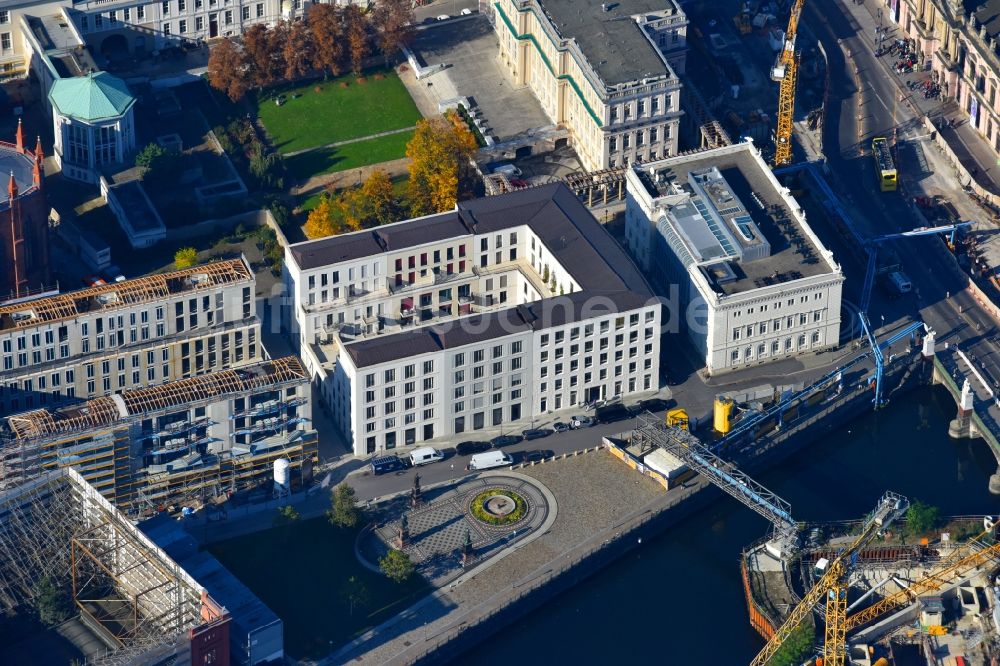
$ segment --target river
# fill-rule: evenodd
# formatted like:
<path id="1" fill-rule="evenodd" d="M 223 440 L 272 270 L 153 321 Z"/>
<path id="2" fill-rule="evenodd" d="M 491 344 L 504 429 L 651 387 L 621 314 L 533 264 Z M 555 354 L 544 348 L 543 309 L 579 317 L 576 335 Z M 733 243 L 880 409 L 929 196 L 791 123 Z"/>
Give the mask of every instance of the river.
<path id="1" fill-rule="evenodd" d="M 748 623 L 739 570 L 739 555 L 743 547 L 765 534 L 768 523 L 732 499 L 724 498 L 642 545 L 616 563 L 507 628 L 461 659 L 461 664 L 507 666 L 518 663 L 666 663 L 747 664 L 764 643 Z M 998 466 L 983 440 L 951 440 L 946 429 L 957 406 L 945 388 L 927 387 L 908 393 L 877 413 L 871 414 L 812 443 L 783 464 L 757 476 L 761 483 L 791 503 L 793 515 L 800 520 L 858 519 L 868 512 L 886 489 L 938 506 L 943 514 L 998 513 L 1000 499 L 988 493 L 988 479 Z"/>

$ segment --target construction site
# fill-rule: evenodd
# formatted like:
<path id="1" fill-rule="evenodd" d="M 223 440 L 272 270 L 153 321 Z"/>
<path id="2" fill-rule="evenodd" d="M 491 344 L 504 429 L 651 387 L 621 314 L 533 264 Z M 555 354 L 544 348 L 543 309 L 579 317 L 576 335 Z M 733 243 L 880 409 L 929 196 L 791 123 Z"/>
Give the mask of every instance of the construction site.
<path id="1" fill-rule="evenodd" d="M 11 488 L 50 470 L 72 466 L 120 509 L 144 517 L 173 506 L 197 509 L 208 503 L 224 501 L 237 493 L 260 487 L 267 493 L 287 494 L 310 483 L 313 465 L 318 461 L 317 435 L 310 425 L 309 379 L 297 357 L 286 357 L 144 388 L 135 389 L 52 410 L 36 410 L 8 417 L 0 434 L 0 460 L 4 488 Z"/>
<path id="2" fill-rule="evenodd" d="M 827 78 L 825 60 L 816 39 L 798 21 L 803 2 L 766 2 L 730 0 L 720 3 L 700 0 L 684 6 L 691 23 L 688 35 L 692 56 L 687 59 L 686 86 L 696 88 L 708 111 L 721 125 L 733 142 L 750 137 L 768 159 L 780 165 L 789 164 L 792 156 L 791 132 L 793 122 L 798 130 L 817 130 L 821 127 Z"/>
<path id="3" fill-rule="evenodd" d="M 139 530 L 76 471 L 64 468 L 52 471 L 0 494 L 0 599 L 5 625 L 21 627 L 14 635 L 8 635 L 0 651 L 0 661 L 7 663 L 68 663 L 73 660 L 112 666 L 124 665 L 229 663 L 229 614 L 197 582 Z M 36 614 L 49 620 L 43 624 L 17 624 L 17 618 Z"/>

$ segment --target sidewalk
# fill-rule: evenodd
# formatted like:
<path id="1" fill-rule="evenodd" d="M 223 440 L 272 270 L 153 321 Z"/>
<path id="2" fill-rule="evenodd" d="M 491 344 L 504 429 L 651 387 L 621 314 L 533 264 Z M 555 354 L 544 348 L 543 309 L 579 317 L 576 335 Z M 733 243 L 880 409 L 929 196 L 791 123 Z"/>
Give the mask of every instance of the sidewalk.
<path id="1" fill-rule="evenodd" d="M 943 102 L 938 99 L 927 99 L 919 92 L 906 87 L 906 81 L 923 81 L 931 77 L 927 71 L 921 71 L 900 75 L 893 70 L 894 57 L 890 55 L 878 58 L 887 76 L 894 80 L 905 97 L 907 104 L 916 114 L 928 117 L 938 126 L 941 135 L 962 165 L 982 188 L 994 194 L 1000 194 L 1000 167 L 996 152 L 969 122 L 969 116 L 955 101 Z M 879 24 L 877 13 L 885 10 L 878 0 L 865 0 L 860 4 L 840 0 L 859 26 L 859 36 L 874 50 L 876 29 Z M 899 27 L 889 21 L 882 22 L 888 29 L 885 43 L 904 36 Z M 950 128 L 945 126 L 949 120 L 955 125 Z"/>

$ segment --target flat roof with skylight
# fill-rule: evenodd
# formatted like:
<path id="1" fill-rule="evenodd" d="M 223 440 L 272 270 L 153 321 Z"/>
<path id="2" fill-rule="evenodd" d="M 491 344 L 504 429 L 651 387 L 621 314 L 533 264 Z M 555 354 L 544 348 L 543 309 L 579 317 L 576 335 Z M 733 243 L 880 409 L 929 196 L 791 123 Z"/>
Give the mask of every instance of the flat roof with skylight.
<path id="1" fill-rule="evenodd" d="M 768 174 L 762 171 L 750 150 L 737 148 L 727 154 L 716 151 L 704 158 L 685 156 L 635 167 L 634 172 L 657 207 L 656 225 L 668 224 L 683 242 L 691 260 L 685 263 L 695 265 L 718 295 L 731 295 L 799 279 L 840 271 L 806 223 L 800 209 L 791 207 Z"/>

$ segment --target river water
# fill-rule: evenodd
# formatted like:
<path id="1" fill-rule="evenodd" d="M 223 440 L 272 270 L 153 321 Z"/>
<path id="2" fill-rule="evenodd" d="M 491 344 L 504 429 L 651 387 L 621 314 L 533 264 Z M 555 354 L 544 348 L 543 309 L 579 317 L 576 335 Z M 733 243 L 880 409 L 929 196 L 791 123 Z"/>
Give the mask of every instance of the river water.
<path id="1" fill-rule="evenodd" d="M 743 547 L 767 533 L 767 522 L 727 496 L 654 538 L 645 539 L 638 549 L 522 619 L 461 659 L 462 664 L 508 666 L 519 663 L 600 664 L 622 663 L 703 664 L 747 664 L 764 643 L 748 623 L 739 570 L 739 556 Z M 808 445 L 786 462 L 756 476 L 759 481 L 791 503 L 792 513 L 799 520 L 859 519 L 871 509 L 886 489 L 939 507 L 943 515 L 998 513 L 1000 498 L 988 493 L 988 478 L 998 466 L 983 440 L 950 440 L 946 428 L 957 408 L 946 388 L 925 387 L 904 395 L 876 414 L 872 413 Z"/>

